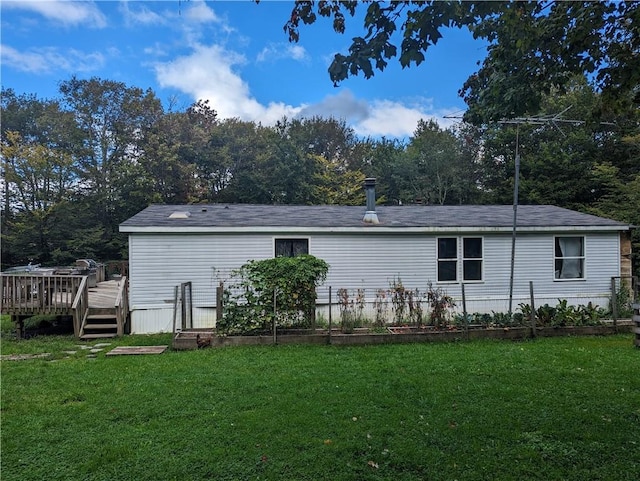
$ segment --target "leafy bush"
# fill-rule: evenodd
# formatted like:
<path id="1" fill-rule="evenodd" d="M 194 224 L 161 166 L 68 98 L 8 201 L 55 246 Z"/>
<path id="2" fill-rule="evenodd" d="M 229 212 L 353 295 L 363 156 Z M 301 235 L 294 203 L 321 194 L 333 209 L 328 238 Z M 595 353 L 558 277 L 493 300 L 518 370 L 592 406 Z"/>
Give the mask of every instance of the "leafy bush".
<path id="1" fill-rule="evenodd" d="M 217 327 L 219 333 L 228 335 L 246 333 L 260 329 L 269 330 L 275 321 L 276 325 L 310 327 L 315 317 L 316 287 L 324 281 L 329 267 L 326 262 L 311 255 L 302 255 L 294 257 L 279 257 L 256 261 L 250 261 L 231 274 L 234 282 L 224 288 L 224 307 L 223 318 L 218 320 Z"/>
<path id="2" fill-rule="evenodd" d="M 602 309 L 590 302 L 586 305 L 569 305 L 566 299 L 558 299 L 558 303 L 555 307 L 545 304 L 536 309 L 536 315 L 537 325 L 544 327 L 586 326 L 601 324 L 601 319 L 606 316 L 606 311 Z M 531 305 L 522 303 L 519 306 L 523 320 L 531 318 Z"/>

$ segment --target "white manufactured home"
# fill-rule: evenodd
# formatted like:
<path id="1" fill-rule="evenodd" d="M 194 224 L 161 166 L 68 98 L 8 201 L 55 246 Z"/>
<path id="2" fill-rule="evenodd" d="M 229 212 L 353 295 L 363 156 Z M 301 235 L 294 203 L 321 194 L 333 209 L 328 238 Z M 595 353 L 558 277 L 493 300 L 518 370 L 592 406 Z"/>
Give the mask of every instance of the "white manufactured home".
<path id="1" fill-rule="evenodd" d="M 216 286 L 228 279 L 231 272 L 250 260 L 258 260 L 281 255 L 311 254 L 326 261 L 330 267 L 326 282 L 318 290 L 318 312 L 327 312 L 330 285 L 334 298 L 331 302 L 338 313 L 335 294 L 338 289 L 364 289 L 366 301 L 372 304 L 379 289 L 387 289 L 394 280 L 400 279 L 406 288 L 426 290 L 428 284 L 441 288 L 460 302 L 463 283 L 467 312 L 507 312 L 509 305 L 530 302 L 530 282 L 534 285 L 536 305 L 547 303 L 555 305 L 561 297 L 576 305 L 591 302 L 604 308 L 609 304 L 612 278 L 630 274 L 630 225 L 549 205 L 519 206 L 515 231 L 513 207 L 500 205 L 448 206 L 415 205 L 407 206 L 376 206 L 369 195 L 367 207 L 341 206 L 250 205 L 244 204 L 152 205 L 120 225 L 120 232 L 128 232 L 131 324 L 133 333 L 172 331 L 175 287 L 185 281 L 193 285 L 194 327 L 211 327 L 215 326 Z"/>

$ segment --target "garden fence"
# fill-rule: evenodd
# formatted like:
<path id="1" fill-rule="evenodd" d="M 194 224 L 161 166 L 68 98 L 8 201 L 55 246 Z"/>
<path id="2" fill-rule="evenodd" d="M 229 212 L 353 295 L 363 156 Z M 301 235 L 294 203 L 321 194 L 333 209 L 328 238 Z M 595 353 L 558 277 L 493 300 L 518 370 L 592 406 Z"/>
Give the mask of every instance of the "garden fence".
<path id="1" fill-rule="evenodd" d="M 400 292 L 392 286 L 382 289 L 338 288 L 324 284 L 318 288 L 317 312 L 319 324 L 339 323 L 346 311 L 351 315 L 374 324 L 388 324 L 399 323 L 404 319 L 409 322 L 422 316 L 420 323 L 429 316 L 432 308 L 427 297 L 427 289 L 418 289 L 406 287 Z M 218 286 L 201 286 L 188 282 L 175 286 L 174 301 L 174 330 L 186 330 L 216 326 L 216 320 L 222 318 L 223 308 L 223 291 L 225 287 L 221 281 Z M 607 308 L 615 325 L 619 319 L 631 318 L 631 303 L 640 301 L 638 294 L 639 285 L 637 276 L 620 276 L 611 278 L 611 290 L 608 298 L 601 299 L 598 308 Z M 498 313 L 507 316 L 507 296 L 499 300 L 475 299 L 469 295 L 469 288 L 460 290 L 462 295 L 452 296 L 452 300 L 455 305 L 450 307 L 449 314 L 464 319 L 478 320 L 480 311 L 494 317 Z M 537 308 L 548 304 L 554 306 L 559 300 L 555 298 L 538 296 L 533 285 L 529 285 L 528 294 L 519 301 L 524 305 L 529 305 Z M 520 317 L 528 317 L 519 308 L 514 314 Z M 234 296 L 240 289 L 232 289 Z M 529 323 L 524 319 L 520 319 L 520 323 Z M 440 294 L 447 295 L 446 288 Z M 569 303 L 579 304 L 575 299 Z"/>

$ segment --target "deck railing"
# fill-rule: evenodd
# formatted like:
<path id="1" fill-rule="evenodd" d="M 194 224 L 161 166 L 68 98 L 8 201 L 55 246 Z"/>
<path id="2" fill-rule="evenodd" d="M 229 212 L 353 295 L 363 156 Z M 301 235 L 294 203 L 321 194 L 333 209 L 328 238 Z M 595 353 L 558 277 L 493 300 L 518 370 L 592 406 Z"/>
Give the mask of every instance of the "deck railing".
<path id="1" fill-rule="evenodd" d="M 21 319 L 36 315 L 72 315 L 74 319 L 74 330 L 77 336 L 83 318 L 88 308 L 88 283 L 87 276 L 54 275 L 15 274 L 0 274 L 2 302 L 0 306 L 1 313 L 11 315 L 13 320 L 21 327 Z"/>
<path id="2" fill-rule="evenodd" d="M 53 314 L 67 314 L 71 308 L 84 276 L 54 275 L 48 276 L 34 275 L 2 274 L 2 301 L 1 310 L 3 314 L 22 315 Z"/>
<path id="3" fill-rule="evenodd" d="M 89 309 L 89 304 L 88 277 L 83 277 L 75 296 L 72 306 L 73 315 L 74 335 L 79 338 L 83 323 L 85 322 Z"/>
<path id="4" fill-rule="evenodd" d="M 117 334 L 119 337 L 123 335 L 128 316 L 129 309 L 128 308 L 128 279 L 123 276 L 119 282 L 119 288 L 115 303 L 115 307 L 117 324 Z"/>

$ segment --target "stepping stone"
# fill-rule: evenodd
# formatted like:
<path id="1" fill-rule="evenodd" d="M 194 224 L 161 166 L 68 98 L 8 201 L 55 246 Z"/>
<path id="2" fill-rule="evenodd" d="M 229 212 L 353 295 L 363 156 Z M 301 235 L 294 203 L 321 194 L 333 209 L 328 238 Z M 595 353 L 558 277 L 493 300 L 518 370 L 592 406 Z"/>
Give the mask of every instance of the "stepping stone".
<path id="1" fill-rule="evenodd" d="M 3 360 L 14 361 L 34 359 L 46 358 L 51 356 L 51 353 L 43 353 L 39 354 L 24 354 L 2 355 L 1 358 Z"/>

